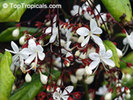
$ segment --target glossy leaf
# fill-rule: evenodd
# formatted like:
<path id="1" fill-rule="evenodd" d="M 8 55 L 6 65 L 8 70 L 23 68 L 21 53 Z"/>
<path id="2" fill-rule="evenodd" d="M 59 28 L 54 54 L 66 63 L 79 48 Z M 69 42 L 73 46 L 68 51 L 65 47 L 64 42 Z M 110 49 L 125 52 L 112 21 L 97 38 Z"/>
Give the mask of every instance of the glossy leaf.
<path id="1" fill-rule="evenodd" d="M 25 5 L 32 4 L 44 3 L 48 3 L 52 0 L 1 0 L 0 3 L 0 22 L 19 22 L 21 17 L 22 16 L 26 9 L 24 6 L 25 3 Z M 13 4 L 14 6 L 18 6 L 21 8 L 13 7 Z"/>
<path id="2" fill-rule="evenodd" d="M 120 67 L 120 63 L 119 65 L 120 61 L 116 50 L 116 46 L 110 41 L 106 40 L 104 41 L 104 45 L 107 51 L 109 49 L 113 52 L 113 56 L 110 58 L 116 63 L 114 64 L 118 67 Z"/>
<path id="3" fill-rule="evenodd" d="M 8 100 L 9 95 L 10 97 L 10 91 L 11 93 L 12 86 L 14 82 L 15 78 L 10 69 L 11 61 L 12 61 L 12 57 L 10 53 L 9 52 L 5 52 L 5 53 L 2 57 L 2 53 L 0 57 L 1 58 L 0 63 L 0 100 Z"/>
<path id="4" fill-rule="evenodd" d="M 13 37 L 12 34 L 13 30 L 17 28 L 15 27 L 11 27 L 3 31 L 0 35 L 0 42 L 8 42 L 14 40 L 18 40 L 23 34 L 23 32 L 27 30 L 30 34 L 33 34 L 38 30 L 35 28 L 21 27 L 20 29 L 20 33 L 18 37 Z"/>
<path id="5" fill-rule="evenodd" d="M 102 1 L 104 5 L 111 14 L 115 19 L 115 20 L 120 21 L 120 17 L 121 18 L 125 16 L 125 20 L 129 22 L 130 20 L 131 22 L 132 16 L 132 12 L 131 5 L 129 0 L 102 0 Z"/>

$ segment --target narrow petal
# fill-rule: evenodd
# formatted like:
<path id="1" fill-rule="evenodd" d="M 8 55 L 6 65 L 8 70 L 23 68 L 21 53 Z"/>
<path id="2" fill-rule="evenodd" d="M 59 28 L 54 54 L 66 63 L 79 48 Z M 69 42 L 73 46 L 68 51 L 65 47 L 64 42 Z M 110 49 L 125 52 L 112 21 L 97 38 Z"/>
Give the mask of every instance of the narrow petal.
<path id="1" fill-rule="evenodd" d="M 32 55 L 28 57 L 25 61 L 26 64 L 30 64 L 34 59 L 36 56 L 37 55 L 33 54 Z"/>
<path id="2" fill-rule="evenodd" d="M 102 33 L 102 29 L 98 27 L 97 27 L 91 32 L 94 34 L 101 34 Z"/>
<path id="3" fill-rule="evenodd" d="M 53 99 L 56 100 L 62 100 L 60 98 L 60 94 L 58 92 L 54 92 L 53 95 Z"/>
<path id="4" fill-rule="evenodd" d="M 102 39 L 101 41 L 101 37 L 100 39 L 99 37 L 95 35 L 91 35 L 91 36 L 95 43 L 99 45 L 103 44 Z"/>
<path id="5" fill-rule="evenodd" d="M 90 32 L 88 28 L 84 27 L 81 27 L 77 29 L 76 33 L 82 36 L 87 36 L 89 33 Z"/>
<path id="6" fill-rule="evenodd" d="M 30 39 L 28 43 L 28 48 L 32 50 L 34 50 L 36 48 L 36 44 L 34 40 L 32 39 Z"/>
<path id="7" fill-rule="evenodd" d="M 11 41 L 11 45 L 12 49 L 16 52 L 19 52 L 19 48 L 18 47 L 15 43 L 16 42 Z"/>
<path id="8" fill-rule="evenodd" d="M 49 27 L 48 27 L 45 32 L 46 34 L 51 33 L 52 30 L 51 29 L 53 28 Z"/>
<path id="9" fill-rule="evenodd" d="M 55 41 L 56 37 L 57 36 L 53 34 L 50 38 L 49 43 L 53 43 Z"/>
<path id="10" fill-rule="evenodd" d="M 93 19 L 91 19 L 90 22 L 90 27 L 91 31 L 95 30 L 97 28 L 97 24 L 95 20 Z"/>
<path id="11" fill-rule="evenodd" d="M 90 20 L 91 19 L 91 15 L 86 11 L 84 14 L 84 16 L 86 20 Z"/>
<path id="12" fill-rule="evenodd" d="M 126 38 L 124 38 L 123 43 L 125 46 L 128 42 L 127 36 Z"/>
<path id="13" fill-rule="evenodd" d="M 90 53 L 89 56 L 90 59 L 93 60 L 98 60 L 99 58 L 99 54 L 95 53 Z"/>
<path id="14" fill-rule="evenodd" d="M 32 53 L 29 48 L 24 48 L 19 52 L 23 54 L 30 55 Z"/>
<path id="15" fill-rule="evenodd" d="M 11 53 L 15 54 L 18 53 L 11 50 L 5 49 L 5 51 L 7 51 Z"/>
<path id="16" fill-rule="evenodd" d="M 114 61 L 113 61 L 110 59 L 102 59 L 103 62 L 108 65 L 112 67 L 115 67 L 115 65 Z"/>
<path id="17" fill-rule="evenodd" d="M 41 45 L 37 45 L 36 50 L 39 52 L 43 52 L 43 49 Z"/>
<path id="18" fill-rule="evenodd" d="M 63 94 L 64 95 L 66 95 L 72 92 L 74 88 L 73 86 L 68 86 L 64 89 Z"/>
<path id="19" fill-rule="evenodd" d="M 89 67 L 92 71 L 94 69 L 99 65 L 100 61 L 101 60 L 95 60 L 91 62 L 89 66 Z"/>
<path id="20" fill-rule="evenodd" d="M 100 47 L 99 52 L 99 54 L 102 55 L 100 56 L 105 55 L 106 50 L 104 45 L 103 44 L 98 46 Z"/>
<path id="21" fill-rule="evenodd" d="M 83 41 L 81 44 L 81 47 L 85 46 L 89 41 L 90 37 L 91 36 L 87 36 Z"/>
<path id="22" fill-rule="evenodd" d="M 63 94 L 62 99 L 64 100 L 68 100 L 69 96 L 67 95 L 64 96 Z"/>
<path id="23" fill-rule="evenodd" d="M 105 53 L 104 58 L 111 58 L 113 55 L 112 51 L 110 50 L 109 50 Z"/>
<path id="24" fill-rule="evenodd" d="M 43 60 L 45 58 L 45 54 L 43 53 L 38 53 L 38 56 L 40 60 Z"/>
<path id="25" fill-rule="evenodd" d="M 101 12 L 101 8 L 100 4 L 98 4 L 95 9 L 94 11 L 95 15 L 97 15 Z"/>

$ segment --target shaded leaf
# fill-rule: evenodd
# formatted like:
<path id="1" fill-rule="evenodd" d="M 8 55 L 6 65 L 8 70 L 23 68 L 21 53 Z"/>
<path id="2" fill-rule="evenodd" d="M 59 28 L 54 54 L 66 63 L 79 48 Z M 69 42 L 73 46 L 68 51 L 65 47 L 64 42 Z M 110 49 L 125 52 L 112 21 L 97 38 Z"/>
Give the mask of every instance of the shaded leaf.
<path id="1" fill-rule="evenodd" d="M 6 51 L 2 57 L 2 53 L 0 57 L 1 58 L 0 65 L 0 100 L 8 100 L 9 95 L 10 97 L 10 91 L 11 93 L 12 86 L 14 82 L 15 78 L 10 69 L 11 61 L 12 61 L 12 57 L 10 53 Z"/>
<path id="2" fill-rule="evenodd" d="M 47 3 L 48 3 L 52 0 L 1 0 L 0 3 L 0 22 L 19 22 L 21 17 L 25 11 L 27 9 L 24 7 L 24 3 L 25 5 L 32 4 Z M 19 8 L 15 7 L 12 6 L 14 5 L 15 6 L 19 5 Z"/>
<path id="3" fill-rule="evenodd" d="M 104 5 L 111 14 L 115 19 L 115 20 L 120 21 L 120 20 L 123 16 L 123 19 L 125 16 L 125 20 L 129 22 L 132 20 L 132 12 L 131 5 L 129 0 L 102 0 L 102 1 Z"/>

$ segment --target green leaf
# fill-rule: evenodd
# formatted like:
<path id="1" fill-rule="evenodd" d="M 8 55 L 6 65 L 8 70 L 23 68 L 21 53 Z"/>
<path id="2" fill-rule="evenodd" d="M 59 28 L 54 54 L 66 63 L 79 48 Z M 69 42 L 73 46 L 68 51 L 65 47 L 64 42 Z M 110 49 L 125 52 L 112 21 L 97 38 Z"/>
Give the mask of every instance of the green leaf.
<path id="1" fill-rule="evenodd" d="M 41 90 L 43 88 L 41 83 L 40 80 L 40 76 L 36 74 L 34 76 L 33 74 L 32 81 L 30 83 L 26 83 L 17 90 L 9 99 L 10 100 L 33 100 L 36 95 L 37 97 L 37 95 Z M 58 71 L 52 70 L 51 73 L 53 80 L 59 79 L 57 78 L 60 76 L 60 72 Z M 48 75 L 47 71 L 46 73 L 43 73 L 47 75 Z M 50 80 L 49 81 L 50 83 Z"/>
<path id="2" fill-rule="evenodd" d="M 120 61 L 117 53 L 116 46 L 110 41 L 106 40 L 104 41 L 104 45 L 107 51 L 109 49 L 113 52 L 113 56 L 110 58 L 116 63 L 114 64 L 118 67 L 120 67 L 120 63 L 119 65 Z"/>
<path id="3" fill-rule="evenodd" d="M 12 86 L 14 82 L 15 78 L 10 69 L 11 61 L 12 61 L 12 57 L 10 53 L 8 52 L 4 52 L 6 53 L 2 56 L 1 54 L 0 68 L 0 100 L 8 100 L 9 95 L 10 97 L 10 91 L 11 93 Z"/>
<path id="4" fill-rule="evenodd" d="M 127 66 L 125 62 L 127 62 L 133 64 L 133 52 L 130 52 L 129 54 L 122 58 L 122 59 L 124 62 L 121 61 L 120 64 L 121 68 L 127 68 Z"/>
<path id="5" fill-rule="evenodd" d="M 123 33 L 119 33 L 115 35 L 116 39 L 117 37 L 121 37 L 125 38 L 126 36 L 127 35 Z"/>
<path id="6" fill-rule="evenodd" d="M 26 5 L 30 4 L 34 4 L 47 3 L 51 2 L 51 0 L 1 0 L 0 3 L 0 22 L 19 22 L 21 17 L 25 11 L 26 9 L 26 7 L 24 7 L 24 3 Z M 15 6 L 19 6 L 19 8 L 18 8 Z M 13 7 L 14 5 L 15 7 Z"/>
<path id="7" fill-rule="evenodd" d="M 17 28 L 15 27 L 11 27 L 3 31 L 0 35 L 0 42 L 7 42 L 15 40 L 18 40 L 23 34 L 23 32 L 27 30 L 31 35 L 35 33 L 37 30 L 37 28 L 23 27 L 20 28 L 20 33 L 18 37 L 13 37 L 12 34 L 13 30 Z"/>
<path id="8" fill-rule="evenodd" d="M 129 0 L 102 0 L 103 3 L 106 8 L 111 14 L 115 19 L 115 20 L 120 21 L 120 17 L 124 16 L 123 17 L 125 16 L 123 15 L 126 15 L 125 20 L 126 21 L 130 22 L 132 19 L 132 12 L 131 5 Z"/>

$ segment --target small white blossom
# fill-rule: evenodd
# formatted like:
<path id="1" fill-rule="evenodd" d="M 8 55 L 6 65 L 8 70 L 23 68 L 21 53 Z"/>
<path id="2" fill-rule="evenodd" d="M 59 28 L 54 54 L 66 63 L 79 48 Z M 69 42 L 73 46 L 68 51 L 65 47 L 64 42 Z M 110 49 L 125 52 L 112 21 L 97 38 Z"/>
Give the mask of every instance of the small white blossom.
<path id="1" fill-rule="evenodd" d="M 127 34 L 126 38 L 123 40 L 123 43 L 124 45 L 129 44 L 132 50 L 133 48 L 133 33 L 132 31 L 130 35 Z"/>
<path id="2" fill-rule="evenodd" d="M 56 88 L 56 90 L 53 94 L 53 99 L 56 100 L 68 100 L 69 96 L 69 92 L 70 93 L 73 91 L 74 87 L 72 86 L 67 86 L 62 93 L 62 90 L 60 88 Z"/>
<path id="3" fill-rule="evenodd" d="M 107 93 L 109 92 L 107 87 L 104 85 L 98 89 L 99 90 L 95 92 L 97 93 L 95 94 L 103 96 Z"/>
<path id="4" fill-rule="evenodd" d="M 39 71 L 40 73 L 40 79 L 43 84 L 47 84 L 48 78 L 47 76 L 43 74 Z"/>
<path id="5" fill-rule="evenodd" d="M 38 59 L 43 60 L 45 58 L 45 54 L 43 53 L 43 49 L 41 45 L 36 45 L 35 41 L 32 39 L 31 38 L 28 42 L 28 48 L 24 48 L 26 49 L 25 52 L 26 53 L 30 56 L 25 60 L 26 65 L 27 64 L 29 64 L 35 59 L 36 64 L 37 62 L 37 58 L 40 58 Z"/>
<path id="6" fill-rule="evenodd" d="M 100 63 L 101 62 L 104 64 L 108 65 L 112 67 L 116 66 L 115 65 L 115 63 L 110 59 L 113 55 L 111 50 L 107 50 L 106 52 L 106 50 L 103 44 L 102 46 L 101 44 L 100 48 L 99 53 L 90 53 L 89 56 L 90 59 L 93 60 L 90 64 L 89 66 L 92 70 L 96 68 Z"/>
<path id="7" fill-rule="evenodd" d="M 52 34 L 49 40 L 49 43 L 53 43 L 55 40 L 58 34 L 58 27 L 56 27 L 56 22 L 55 24 L 57 17 L 56 15 L 53 20 L 53 27 L 48 27 L 45 32 L 47 34 L 52 33 Z"/>
<path id="8" fill-rule="evenodd" d="M 98 45 L 102 44 L 102 40 L 97 36 L 95 35 L 100 34 L 102 33 L 102 29 L 99 27 L 97 25 L 96 21 L 93 19 L 91 19 L 90 24 L 90 31 L 88 28 L 84 27 L 82 27 L 76 30 L 78 31 L 76 31 L 79 35 L 83 36 L 87 36 L 86 37 L 81 44 L 82 47 L 85 46 L 89 41 L 91 37 L 93 39 L 95 43 L 100 44 Z"/>
<path id="9" fill-rule="evenodd" d="M 74 16 L 78 14 L 79 12 L 79 15 L 82 15 L 82 8 L 78 5 L 74 5 L 73 8 L 74 9 L 70 11 L 71 15 Z"/>

